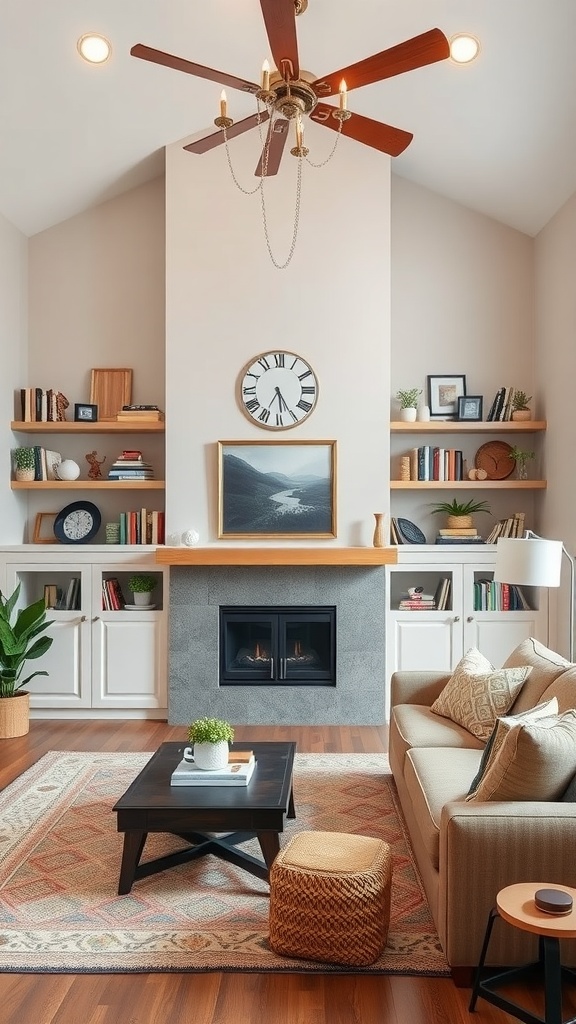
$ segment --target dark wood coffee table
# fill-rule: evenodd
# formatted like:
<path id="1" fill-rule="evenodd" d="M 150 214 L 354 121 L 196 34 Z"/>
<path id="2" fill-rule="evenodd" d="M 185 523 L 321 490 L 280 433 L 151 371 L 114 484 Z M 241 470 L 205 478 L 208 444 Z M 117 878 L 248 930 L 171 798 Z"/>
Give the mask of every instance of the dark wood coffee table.
<path id="1" fill-rule="evenodd" d="M 162 744 L 113 809 L 117 814 L 117 830 L 125 833 L 118 891 L 120 895 L 130 892 L 134 881 L 210 853 L 241 867 L 257 877 L 268 880 L 270 867 L 279 850 L 279 834 L 283 831 L 285 818 L 295 818 L 292 784 L 295 742 L 244 742 L 232 744 L 232 749 L 253 749 L 257 762 L 253 776 L 247 787 L 170 786 L 171 774 L 181 759 L 186 743 L 169 742 Z M 190 844 L 183 850 L 140 864 L 148 832 L 174 834 Z M 236 848 L 238 844 L 257 837 L 264 859 L 260 860 Z"/>

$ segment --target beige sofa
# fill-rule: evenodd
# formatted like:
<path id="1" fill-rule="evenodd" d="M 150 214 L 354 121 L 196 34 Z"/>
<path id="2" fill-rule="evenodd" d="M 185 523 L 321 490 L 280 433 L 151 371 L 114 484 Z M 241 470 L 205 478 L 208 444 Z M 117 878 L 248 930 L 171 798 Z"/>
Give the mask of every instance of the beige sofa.
<path id="1" fill-rule="evenodd" d="M 488 913 L 500 888 L 517 881 L 531 881 L 576 886 L 576 802 L 464 802 L 479 765 L 484 745 L 463 727 L 430 711 L 430 707 L 450 677 L 436 672 L 396 672 L 391 682 L 390 761 L 416 858 L 443 949 L 457 983 L 468 984 L 472 968 L 478 961 Z M 576 706 L 576 667 L 533 639 L 522 642 L 503 667 L 531 664 L 532 670 L 509 713 L 514 715 L 556 695 L 560 712 Z M 524 963 L 536 955 L 536 939 L 502 922 L 495 923 L 486 963 L 508 965 Z M 576 940 L 570 940 L 563 952 L 565 962 L 576 963 Z"/>

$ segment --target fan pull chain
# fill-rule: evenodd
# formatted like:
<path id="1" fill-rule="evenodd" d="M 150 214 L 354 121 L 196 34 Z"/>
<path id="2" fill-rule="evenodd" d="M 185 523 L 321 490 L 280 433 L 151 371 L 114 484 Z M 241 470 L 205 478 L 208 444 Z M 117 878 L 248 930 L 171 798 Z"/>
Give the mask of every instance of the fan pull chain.
<path id="1" fill-rule="evenodd" d="M 262 109 L 257 99 L 257 112 L 258 118 L 257 125 L 261 143 L 264 147 L 263 152 L 264 156 L 263 163 L 263 175 L 254 189 L 247 189 L 242 186 L 238 180 L 235 173 L 232 162 L 229 149 L 229 144 L 226 127 L 222 128 L 224 138 L 227 160 L 232 179 L 237 189 L 246 195 L 252 195 L 262 188 L 263 178 L 267 172 L 268 156 L 271 134 L 268 135 L 268 139 L 266 143 L 263 142 L 262 129 L 263 122 L 261 118 Z"/>
<path id="2" fill-rule="evenodd" d="M 290 249 L 287 257 L 284 263 L 278 263 L 273 253 L 269 236 L 264 191 L 263 187 L 261 193 L 261 203 L 263 224 L 266 243 L 270 258 L 274 266 L 278 269 L 285 269 L 291 261 L 294 254 L 298 234 L 301 196 L 302 168 L 302 158 L 298 157 L 298 163 L 295 208 L 293 234 Z"/>
<path id="3" fill-rule="evenodd" d="M 322 161 L 317 163 L 306 157 L 306 162 L 311 166 L 315 168 L 320 168 L 324 166 L 332 159 L 335 154 L 342 131 L 343 121 L 340 119 L 336 138 L 333 146 L 328 156 Z"/>

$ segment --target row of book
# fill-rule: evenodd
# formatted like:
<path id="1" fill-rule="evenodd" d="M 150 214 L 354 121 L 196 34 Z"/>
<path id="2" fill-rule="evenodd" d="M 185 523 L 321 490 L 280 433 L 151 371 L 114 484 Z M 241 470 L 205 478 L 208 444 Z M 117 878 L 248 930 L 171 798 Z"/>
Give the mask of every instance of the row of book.
<path id="1" fill-rule="evenodd" d="M 422 589 L 420 593 L 412 591 L 402 597 L 398 604 L 398 610 L 403 611 L 407 610 L 412 611 L 427 611 L 436 610 L 440 611 L 445 610 L 449 607 L 451 590 L 451 577 L 444 577 L 439 580 L 434 594 L 427 594 Z"/>
<path id="2" fill-rule="evenodd" d="M 487 417 L 487 421 L 510 421 L 513 409 L 513 398 L 515 390 L 513 387 L 500 387 L 497 391 L 489 410 Z"/>
<path id="3" fill-rule="evenodd" d="M 119 544 L 145 544 L 157 546 L 165 544 L 165 515 L 164 511 L 149 510 L 143 507 L 142 509 L 123 512 L 119 514 Z"/>
<path id="4" fill-rule="evenodd" d="M 462 450 L 446 449 L 429 445 L 424 445 L 417 448 L 412 449 L 410 453 L 410 480 L 419 481 L 458 481 L 464 479 L 464 460 Z"/>
<path id="5" fill-rule="evenodd" d="M 154 478 L 154 473 L 152 465 L 144 460 L 141 450 L 123 450 L 116 460 L 111 466 L 108 473 L 108 479 L 120 481 L 135 481 L 150 480 Z"/>
<path id="6" fill-rule="evenodd" d="M 81 582 L 79 577 L 72 577 L 65 588 L 61 588 L 54 584 L 45 584 L 44 589 L 44 602 L 47 609 L 62 610 L 79 610 L 81 598 Z"/>
<path id="7" fill-rule="evenodd" d="M 454 544 L 484 544 L 485 542 L 475 527 L 470 528 L 448 528 L 440 529 L 434 543 L 447 545 Z"/>
<path id="8" fill-rule="evenodd" d="M 121 411 L 117 413 L 116 418 L 118 422 L 135 422 L 139 423 L 154 422 L 159 422 L 164 419 L 164 415 L 157 405 L 132 405 L 130 406 L 124 405 Z"/>
<path id="9" fill-rule="evenodd" d="M 102 579 L 102 610 L 123 610 L 126 602 L 122 591 L 120 583 L 117 577 L 111 577 Z"/>
<path id="10" fill-rule="evenodd" d="M 525 512 L 518 512 L 512 516 L 498 521 L 494 526 L 487 538 L 485 543 L 492 544 L 497 543 L 498 538 L 522 538 L 524 533 Z"/>
<path id="11" fill-rule="evenodd" d="M 502 583 L 487 579 L 474 582 L 474 611 L 509 611 L 530 610 L 530 605 L 521 587 L 515 584 Z"/>
<path id="12" fill-rule="evenodd" d="M 65 410 L 69 404 L 63 393 L 53 389 L 45 389 L 37 387 L 20 388 L 21 412 L 21 420 L 25 422 L 56 422 L 65 419 Z"/>

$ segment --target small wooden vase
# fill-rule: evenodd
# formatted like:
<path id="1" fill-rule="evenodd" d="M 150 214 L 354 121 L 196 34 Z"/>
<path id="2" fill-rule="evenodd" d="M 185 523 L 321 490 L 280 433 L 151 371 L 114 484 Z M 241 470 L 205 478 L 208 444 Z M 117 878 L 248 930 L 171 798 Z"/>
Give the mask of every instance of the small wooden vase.
<path id="1" fill-rule="evenodd" d="M 385 538 L 385 513 L 374 513 L 375 525 L 373 537 L 373 547 L 384 547 L 386 543 Z"/>

